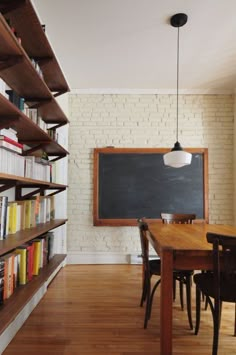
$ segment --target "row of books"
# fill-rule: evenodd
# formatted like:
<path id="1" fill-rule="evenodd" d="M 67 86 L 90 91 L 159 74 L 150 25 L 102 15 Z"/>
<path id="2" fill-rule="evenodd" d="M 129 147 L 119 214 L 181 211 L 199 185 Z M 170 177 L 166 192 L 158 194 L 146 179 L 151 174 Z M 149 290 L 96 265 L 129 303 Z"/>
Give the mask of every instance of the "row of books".
<path id="1" fill-rule="evenodd" d="M 8 196 L 0 196 L 0 240 L 6 239 L 9 234 L 14 234 L 19 231 L 37 226 L 38 224 L 45 223 L 55 218 L 55 208 L 54 195 L 50 196 L 40 196 L 38 195 L 33 198 L 28 200 L 14 201 L 8 201 Z"/>
<path id="2" fill-rule="evenodd" d="M 43 163 L 41 158 L 33 156 L 22 156 L 18 154 L 16 150 L 21 150 L 19 143 L 18 146 L 14 145 L 8 141 L 0 139 L 0 171 L 4 173 L 25 177 L 45 181 L 52 182 L 52 166 L 49 162 Z"/>
<path id="3" fill-rule="evenodd" d="M 48 126 L 46 122 L 45 123 L 38 109 L 29 107 L 25 102 L 24 98 L 19 96 L 16 92 L 10 89 L 5 82 L 1 79 L 0 80 L 0 94 L 1 94 L 5 97 L 11 102 L 21 111 L 28 117 L 43 130 L 47 133 Z"/>
<path id="4" fill-rule="evenodd" d="M 25 105 L 24 106 L 23 111 L 26 116 L 28 117 L 43 130 L 46 132 L 47 132 L 47 125 L 43 120 L 37 108 L 31 108 Z"/>
<path id="5" fill-rule="evenodd" d="M 32 280 L 33 277 L 39 275 L 41 269 L 48 263 L 55 253 L 54 252 L 54 232 L 47 232 L 46 234 L 36 238 L 27 243 L 26 243 L 15 249 L 10 253 L 6 254 L 0 258 L 0 304 L 1 304 L 12 295 L 17 287 L 21 285 L 24 285 Z"/>

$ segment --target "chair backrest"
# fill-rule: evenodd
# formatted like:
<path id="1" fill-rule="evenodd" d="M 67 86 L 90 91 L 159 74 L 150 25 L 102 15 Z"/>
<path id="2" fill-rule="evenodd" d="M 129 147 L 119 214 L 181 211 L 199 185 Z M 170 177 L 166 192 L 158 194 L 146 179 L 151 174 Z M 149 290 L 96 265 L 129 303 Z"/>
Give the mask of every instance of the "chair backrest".
<path id="1" fill-rule="evenodd" d="M 149 271 L 149 242 L 147 238 L 148 226 L 146 222 L 142 219 L 138 219 L 139 232 L 140 236 L 141 248 L 142 254 L 141 254 L 145 271 Z"/>
<path id="2" fill-rule="evenodd" d="M 163 225 L 164 224 L 192 224 L 194 219 L 196 219 L 196 215 L 194 214 L 181 214 L 161 213 L 161 217 Z"/>
<path id="3" fill-rule="evenodd" d="M 206 236 L 209 243 L 212 243 L 213 249 L 212 257 L 213 257 L 214 288 L 214 294 L 215 302 L 223 301 L 232 302 L 236 302 L 236 236 L 231 236 L 221 235 L 214 233 L 208 232 Z"/>

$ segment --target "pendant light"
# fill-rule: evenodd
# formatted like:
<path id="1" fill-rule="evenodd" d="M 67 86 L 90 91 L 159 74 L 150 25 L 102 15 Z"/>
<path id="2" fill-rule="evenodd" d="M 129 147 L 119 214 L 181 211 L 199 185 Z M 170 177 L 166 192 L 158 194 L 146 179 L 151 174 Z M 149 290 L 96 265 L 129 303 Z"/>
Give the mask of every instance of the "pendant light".
<path id="1" fill-rule="evenodd" d="M 191 164 L 192 154 L 189 153 L 184 151 L 181 146 L 178 140 L 178 126 L 179 96 L 179 28 L 185 25 L 188 19 L 187 15 L 182 13 L 178 13 L 171 17 L 170 22 L 170 23 L 173 27 L 177 27 L 178 31 L 177 36 L 177 96 L 176 94 L 177 100 L 177 115 L 176 136 L 176 142 L 173 147 L 171 151 L 167 153 L 163 156 L 165 165 L 176 168 L 183 167 L 183 166 Z"/>

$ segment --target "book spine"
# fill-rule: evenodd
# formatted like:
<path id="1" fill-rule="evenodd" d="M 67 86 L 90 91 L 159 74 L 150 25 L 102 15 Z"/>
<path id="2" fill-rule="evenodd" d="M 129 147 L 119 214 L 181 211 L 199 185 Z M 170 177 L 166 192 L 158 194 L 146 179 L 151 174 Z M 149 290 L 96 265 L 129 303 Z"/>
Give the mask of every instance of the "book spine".
<path id="1" fill-rule="evenodd" d="M 4 260 L 0 259 L 0 304 L 2 304 L 4 300 L 4 295 L 3 297 L 4 293 L 4 268 L 5 268 L 4 264 Z"/>
<path id="2" fill-rule="evenodd" d="M 5 239 L 6 235 L 6 231 L 7 217 L 7 213 L 8 197 L 6 196 L 0 196 L 0 240 Z"/>
<path id="3" fill-rule="evenodd" d="M 20 257 L 19 274 L 19 284 L 22 285 L 26 284 L 27 280 L 27 249 L 25 248 L 18 248 L 15 250 L 19 255 L 20 253 Z"/>

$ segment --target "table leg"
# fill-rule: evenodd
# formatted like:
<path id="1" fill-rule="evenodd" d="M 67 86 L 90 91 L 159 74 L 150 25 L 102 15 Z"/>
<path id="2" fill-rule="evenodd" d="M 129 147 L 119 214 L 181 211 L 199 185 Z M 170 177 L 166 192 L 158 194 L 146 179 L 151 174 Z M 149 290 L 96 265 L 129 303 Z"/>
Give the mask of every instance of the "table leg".
<path id="1" fill-rule="evenodd" d="M 161 355 L 172 355 L 172 310 L 173 294 L 172 296 L 173 290 L 173 250 L 169 248 L 165 248 L 162 250 L 161 261 L 161 288 L 160 311 L 160 350 Z"/>

